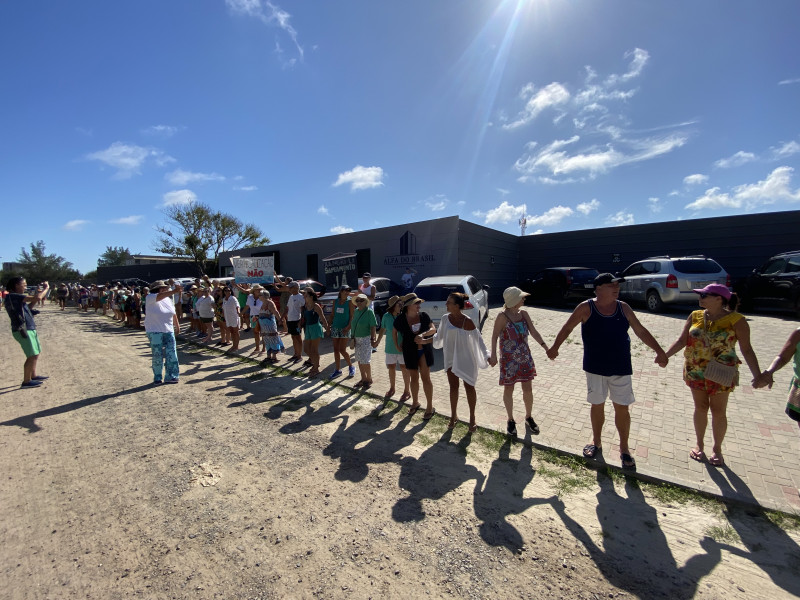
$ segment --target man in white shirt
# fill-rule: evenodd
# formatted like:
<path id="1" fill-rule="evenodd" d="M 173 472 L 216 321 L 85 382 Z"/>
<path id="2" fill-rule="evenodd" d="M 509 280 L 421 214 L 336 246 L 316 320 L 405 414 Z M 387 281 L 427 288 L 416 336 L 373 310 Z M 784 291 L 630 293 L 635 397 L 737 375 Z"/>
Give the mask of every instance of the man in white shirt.
<path id="1" fill-rule="evenodd" d="M 293 363 L 302 360 L 302 340 L 299 325 L 305 303 L 305 299 L 301 293 L 299 285 L 296 281 L 292 281 L 289 285 L 291 294 L 288 299 L 286 307 L 283 311 L 281 317 L 286 320 L 288 332 L 291 336 L 293 347 L 293 356 L 288 360 Z"/>
<path id="2" fill-rule="evenodd" d="M 370 303 L 370 308 L 374 310 L 374 301 L 376 294 L 376 287 L 370 283 L 371 274 L 367 272 L 362 275 L 362 283 L 359 287 L 360 292 L 367 296 Z"/>
<path id="3" fill-rule="evenodd" d="M 406 294 L 412 292 L 414 286 L 413 275 L 417 274 L 416 270 L 415 270 L 407 266 L 405 273 L 401 278 Z"/>

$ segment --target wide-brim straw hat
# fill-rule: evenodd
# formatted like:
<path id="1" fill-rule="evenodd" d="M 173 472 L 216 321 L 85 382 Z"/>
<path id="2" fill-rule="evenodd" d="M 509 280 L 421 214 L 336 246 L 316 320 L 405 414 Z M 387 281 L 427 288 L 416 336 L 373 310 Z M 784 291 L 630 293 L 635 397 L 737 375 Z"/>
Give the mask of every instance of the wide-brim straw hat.
<path id="1" fill-rule="evenodd" d="M 351 298 L 351 302 L 355 304 L 356 302 L 357 304 L 357 300 L 362 299 L 366 302 L 369 302 L 369 298 L 364 294 L 363 293 L 359 293 Z"/>
<path id="2" fill-rule="evenodd" d="M 506 289 L 503 293 L 504 304 L 505 308 L 511 308 L 515 306 L 526 297 L 531 295 L 523 291 L 519 288 L 513 286 Z"/>
<path id="3" fill-rule="evenodd" d="M 157 289 L 165 287 L 169 287 L 169 285 L 163 280 L 157 280 L 150 285 L 150 289 Z"/>
<path id="4" fill-rule="evenodd" d="M 413 292 L 406 295 L 401 298 L 404 304 L 404 307 L 407 307 L 411 305 L 424 302 L 424 300 L 420 298 Z"/>
<path id="5" fill-rule="evenodd" d="M 388 299 L 388 308 L 392 309 L 394 305 L 402 299 L 399 296 L 395 295 Z"/>

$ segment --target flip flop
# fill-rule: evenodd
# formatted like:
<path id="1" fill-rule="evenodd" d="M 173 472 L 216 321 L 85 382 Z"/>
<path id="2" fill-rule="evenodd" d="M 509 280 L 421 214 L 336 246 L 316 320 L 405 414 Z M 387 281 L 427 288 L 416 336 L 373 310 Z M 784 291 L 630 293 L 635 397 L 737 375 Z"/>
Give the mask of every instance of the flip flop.
<path id="1" fill-rule="evenodd" d="M 598 458 L 602 453 L 602 447 L 597 446 L 593 444 L 587 444 L 583 449 L 583 455 L 585 458 L 592 459 Z"/>
<path id="2" fill-rule="evenodd" d="M 689 454 L 689 457 L 695 461 L 702 462 L 706 460 L 706 454 L 701 450 L 696 449 L 692 449 Z"/>
<path id="3" fill-rule="evenodd" d="M 468 428 L 469 433 L 473 433 L 473 432 L 477 431 L 478 427 L 477 423 L 473 423 L 469 425 L 469 430 Z"/>
<path id="4" fill-rule="evenodd" d="M 411 398 L 411 394 L 406 392 L 407 393 L 403 393 L 399 399 L 399 402 L 402 403 L 406 401 Z"/>
<path id="5" fill-rule="evenodd" d="M 626 453 L 621 453 L 620 457 L 622 464 L 622 470 L 631 470 L 636 471 L 636 465 L 635 461 L 631 455 Z"/>
<path id="6" fill-rule="evenodd" d="M 426 412 L 423 416 L 423 420 L 429 420 L 436 414 L 435 407 L 430 413 Z"/>
<path id="7" fill-rule="evenodd" d="M 725 463 L 723 458 L 715 454 L 713 454 L 709 459 L 709 464 L 712 466 L 717 467 L 721 467 L 725 466 Z"/>
<path id="8" fill-rule="evenodd" d="M 450 430 L 454 429 L 456 426 L 458 422 L 459 421 L 455 418 L 451 418 L 448 424 L 447 429 Z"/>
<path id="9" fill-rule="evenodd" d="M 416 404 L 418 405 L 413 405 L 409 408 L 408 415 L 410 417 L 414 415 L 419 409 L 421 405 L 422 404 Z"/>

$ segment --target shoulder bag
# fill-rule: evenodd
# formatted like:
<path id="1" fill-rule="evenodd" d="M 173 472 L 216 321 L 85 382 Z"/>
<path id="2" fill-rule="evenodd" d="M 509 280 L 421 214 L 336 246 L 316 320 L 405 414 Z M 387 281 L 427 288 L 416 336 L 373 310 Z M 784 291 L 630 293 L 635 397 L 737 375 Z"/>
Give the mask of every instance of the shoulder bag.
<path id="1" fill-rule="evenodd" d="M 732 387 L 738 384 L 738 368 L 734 365 L 727 365 L 722 363 L 712 356 L 704 370 L 704 379 L 717 383 L 726 387 Z M 704 311 L 703 320 L 704 331 L 703 335 L 705 344 L 710 350 L 710 345 L 708 337 L 708 326 L 706 320 L 705 312 Z"/>

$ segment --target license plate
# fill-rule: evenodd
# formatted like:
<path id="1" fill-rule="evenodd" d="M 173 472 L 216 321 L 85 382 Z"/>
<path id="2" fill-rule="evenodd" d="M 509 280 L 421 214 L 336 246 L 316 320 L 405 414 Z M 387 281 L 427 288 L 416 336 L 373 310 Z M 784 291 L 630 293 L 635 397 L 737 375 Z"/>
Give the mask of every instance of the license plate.
<path id="1" fill-rule="evenodd" d="M 592 289 L 594 288 L 594 284 L 589 283 L 585 283 L 583 288 Z"/>

